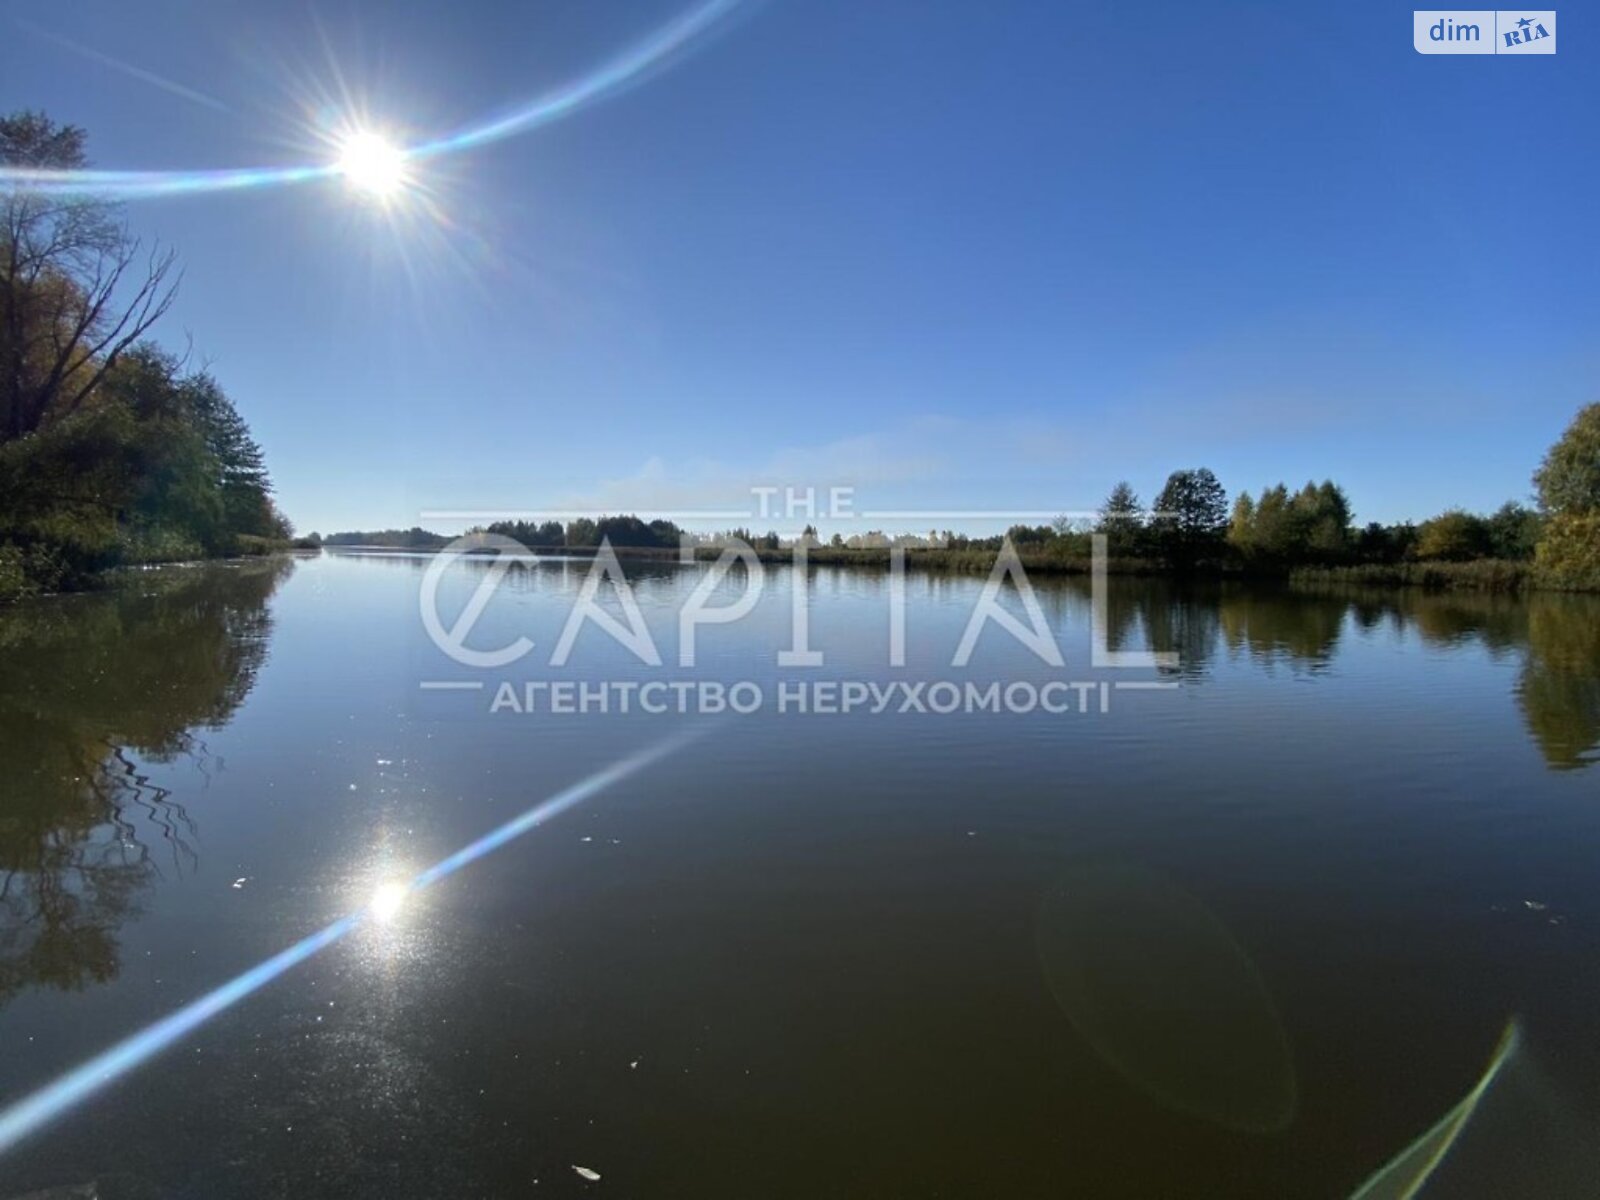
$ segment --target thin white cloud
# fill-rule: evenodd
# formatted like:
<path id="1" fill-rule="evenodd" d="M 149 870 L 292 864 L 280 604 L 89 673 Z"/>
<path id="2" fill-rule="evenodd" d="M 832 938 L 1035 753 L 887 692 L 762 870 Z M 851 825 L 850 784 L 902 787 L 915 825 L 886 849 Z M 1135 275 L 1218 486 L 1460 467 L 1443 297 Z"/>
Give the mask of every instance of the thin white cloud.
<path id="1" fill-rule="evenodd" d="M 232 113 L 233 109 L 222 101 L 204 93 L 46 29 L 27 19 L 17 17 L 16 24 L 35 36 L 53 43 L 83 57 L 174 95 L 219 112 Z"/>
<path id="2" fill-rule="evenodd" d="M 599 481 L 595 486 L 555 497 L 549 507 L 556 510 L 615 512 L 724 510 L 735 511 L 752 509 L 755 488 L 815 489 L 820 499 L 832 487 L 872 488 L 936 479 L 952 459 L 956 445 L 940 446 L 925 427 L 914 423 L 902 432 L 864 434 L 817 444 L 783 447 L 757 460 L 738 462 L 705 458 L 671 462 L 657 455 L 648 458 L 631 474 Z"/>

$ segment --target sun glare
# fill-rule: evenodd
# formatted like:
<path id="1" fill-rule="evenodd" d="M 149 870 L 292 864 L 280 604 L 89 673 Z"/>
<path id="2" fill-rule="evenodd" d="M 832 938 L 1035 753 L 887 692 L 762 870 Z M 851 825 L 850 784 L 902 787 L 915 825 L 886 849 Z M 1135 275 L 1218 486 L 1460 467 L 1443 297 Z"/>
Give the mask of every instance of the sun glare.
<path id="1" fill-rule="evenodd" d="M 353 188 L 377 200 L 386 200 L 394 196 L 406 182 L 406 154 L 380 135 L 369 131 L 352 133 L 343 143 L 337 164 L 338 170 Z"/>
<path id="2" fill-rule="evenodd" d="M 396 882 L 389 882 L 377 887 L 369 903 L 369 913 L 380 922 L 388 923 L 398 915 L 407 897 L 408 888 L 403 884 Z"/>

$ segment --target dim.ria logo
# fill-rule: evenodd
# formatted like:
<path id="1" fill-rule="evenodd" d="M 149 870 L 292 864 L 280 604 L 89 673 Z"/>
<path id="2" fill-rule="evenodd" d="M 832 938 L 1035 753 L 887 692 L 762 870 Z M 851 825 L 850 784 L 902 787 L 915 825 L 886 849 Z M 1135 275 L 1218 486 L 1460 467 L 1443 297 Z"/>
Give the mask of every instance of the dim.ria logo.
<path id="1" fill-rule="evenodd" d="M 1556 14 L 1554 10 L 1415 10 L 1414 15 L 1414 47 L 1420 54 L 1484 54 L 1489 55 L 1554 54 L 1556 49 Z"/>

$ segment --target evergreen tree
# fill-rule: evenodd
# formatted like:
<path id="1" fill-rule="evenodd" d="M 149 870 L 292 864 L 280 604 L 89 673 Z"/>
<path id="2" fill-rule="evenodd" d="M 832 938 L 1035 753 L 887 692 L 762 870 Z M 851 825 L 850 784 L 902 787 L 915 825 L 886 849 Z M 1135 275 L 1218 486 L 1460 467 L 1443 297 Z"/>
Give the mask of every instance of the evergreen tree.
<path id="1" fill-rule="evenodd" d="M 1171 474 L 1156 500 L 1150 525 L 1164 554 L 1175 565 L 1191 565 L 1201 557 L 1220 548 L 1229 523 L 1226 492 L 1209 468 L 1177 471 Z"/>

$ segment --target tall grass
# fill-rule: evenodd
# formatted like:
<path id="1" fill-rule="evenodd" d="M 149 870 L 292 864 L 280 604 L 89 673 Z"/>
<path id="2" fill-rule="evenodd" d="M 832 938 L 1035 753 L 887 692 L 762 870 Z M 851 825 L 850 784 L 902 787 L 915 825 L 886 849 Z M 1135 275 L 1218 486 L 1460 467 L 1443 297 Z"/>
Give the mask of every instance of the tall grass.
<path id="1" fill-rule="evenodd" d="M 1417 587 L 1434 590 L 1471 590 L 1506 593 L 1517 593 L 1538 586 L 1531 563 L 1491 559 L 1460 562 L 1408 562 L 1393 564 L 1364 564 L 1328 567 L 1302 567 L 1291 570 L 1289 578 L 1292 585 L 1311 587 L 1342 586 Z"/>
<path id="2" fill-rule="evenodd" d="M 988 574 L 995 566 L 997 552 L 992 549 L 971 548 L 964 549 L 910 548 L 905 551 L 906 569 L 964 573 Z M 888 569 L 892 560 L 889 548 L 836 548 L 823 546 L 807 550 L 807 560 L 810 565 Z M 1018 556 L 1026 572 L 1043 574 L 1089 574 L 1093 561 L 1088 556 L 1064 555 L 1019 548 Z M 1157 574 L 1166 572 L 1164 565 L 1152 560 L 1125 558 L 1108 559 L 1108 572 L 1114 574 Z M 756 557 L 764 563 L 789 564 L 793 562 L 793 553 L 790 549 L 755 550 Z M 699 547 L 695 557 L 713 561 L 722 551 L 717 547 Z M 637 556 L 639 552 L 617 547 L 621 557 Z M 676 550 L 658 556 L 674 557 Z"/>

